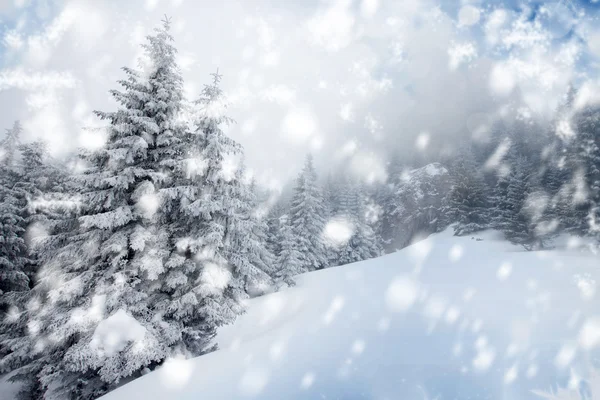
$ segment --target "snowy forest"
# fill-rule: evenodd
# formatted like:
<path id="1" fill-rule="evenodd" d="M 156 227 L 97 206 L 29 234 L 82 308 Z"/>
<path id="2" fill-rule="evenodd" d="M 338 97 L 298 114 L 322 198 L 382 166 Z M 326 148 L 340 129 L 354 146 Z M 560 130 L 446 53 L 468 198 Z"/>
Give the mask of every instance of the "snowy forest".
<path id="1" fill-rule="evenodd" d="M 600 243 L 600 102 L 581 102 L 583 88 L 575 80 L 568 85 L 551 117 L 544 121 L 524 117 L 522 108 L 510 108 L 489 124 L 484 140 L 460 140 L 449 150 L 425 153 L 393 148 L 383 156 L 385 179 L 362 179 L 344 162 L 321 167 L 310 150 L 303 153 L 303 166 L 280 192 L 260 184 L 247 166 L 244 147 L 225 132 L 236 122 L 222 84 L 230 77 L 217 71 L 208 76 L 198 98 L 187 98 L 172 17 L 165 17 L 143 41 L 139 65 L 125 65 L 115 86 L 106 88 L 116 105 L 115 109 L 93 111 L 100 124 L 84 128 L 88 135 L 104 137 L 103 145 L 93 149 L 81 148 L 67 157 L 53 157 L 45 140 L 25 140 L 24 127 L 17 119 L 0 139 L 0 374 L 10 374 L 10 381 L 19 385 L 18 399 L 96 399 L 163 366 L 172 357 L 203 357 L 221 348 L 216 332 L 246 313 L 249 300 L 296 289 L 298 276 L 313 271 L 330 269 L 395 253 L 432 235 L 448 231 L 454 236 L 472 239 L 487 231 L 499 231 L 517 252 L 541 252 L 554 250 L 557 238 L 567 234 L 595 244 Z"/>

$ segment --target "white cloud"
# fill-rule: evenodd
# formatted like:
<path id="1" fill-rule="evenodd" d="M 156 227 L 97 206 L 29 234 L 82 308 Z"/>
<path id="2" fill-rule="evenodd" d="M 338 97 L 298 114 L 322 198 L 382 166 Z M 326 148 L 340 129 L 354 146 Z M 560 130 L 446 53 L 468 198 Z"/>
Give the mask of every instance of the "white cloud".
<path id="1" fill-rule="evenodd" d="M 0 91 L 10 88 L 15 88 L 28 91 L 56 89 L 70 88 L 74 88 L 77 82 L 73 75 L 69 72 L 42 71 L 28 71 L 22 68 L 17 68 L 13 69 L 8 69 L 0 71 Z"/>
<path id="2" fill-rule="evenodd" d="M 493 45 L 497 44 L 501 37 L 501 30 L 507 22 L 509 17 L 507 11 L 503 9 L 497 9 L 490 13 L 484 26 L 485 37 L 487 42 Z"/>
<path id="3" fill-rule="evenodd" d="M 478 8 L 471 5 L 466 5 L 461 7 L 459 11 L 458 18 L 458 22 L 459 26 L 471 26 L 476 24 L 479 22 L 481 13 Z"/>
<path id="4" fill-rule="evenodd" d="M 18 50 L 22 48 L 24 44 L 24 42 L 20 33 L 14 30 L 10 30 L 5 33 L 3 40 L 4 44 L 9 48 L 13 50 Z"/>
<path id="5" fill-rule="evenodd" d="M 595 57 L 600 58 L 600 30 L 597 30 L 590 33 L 587 38 L 587 44 L 591 52 Z"/>
<path id="6" fill-rule="evenodd" d="M 477 57 L 477 50 L 474 43 L 468 42 L 466 43 L 452 43 L 448 50 L 449 60 L 449 66 L 451 70 L 457 69 L 461 64 L 465 63 L 469 63 Z"/>

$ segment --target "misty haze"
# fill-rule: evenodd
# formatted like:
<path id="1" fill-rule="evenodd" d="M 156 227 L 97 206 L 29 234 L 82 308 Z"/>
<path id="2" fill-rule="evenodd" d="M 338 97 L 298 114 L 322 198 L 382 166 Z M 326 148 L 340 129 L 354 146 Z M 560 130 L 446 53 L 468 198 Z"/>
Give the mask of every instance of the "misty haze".
<path id="1" fill-rule="evenodd" d="M 0 400 L 262 399 L 415 400 L 600 400 L 600 0 L 0 0 Z"/>

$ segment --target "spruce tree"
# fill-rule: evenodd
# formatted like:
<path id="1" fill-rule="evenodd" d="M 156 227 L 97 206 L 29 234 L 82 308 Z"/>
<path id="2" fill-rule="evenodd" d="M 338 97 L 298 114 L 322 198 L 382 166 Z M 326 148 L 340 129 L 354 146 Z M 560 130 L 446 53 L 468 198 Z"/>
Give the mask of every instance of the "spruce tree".
<path id="1" fill-rule="evenodd" d="M 172 199 L 162 192 L 170 183 L 172 170 L 178 155 L 178 145 L 183 129 L 177 121 L 182 99 L 182 80 L 175 59 L 176 51 L 172 44 L 169 20 L 165 20 L 143 47 L 150 64 L 145 73 L 124 67 L 127 78 L 119 82 L 124 90 L 110 92 L 120 106 L 115 112 L 97 112 L 98 117 L 109 122 L 107 144 L 99 150 L 80 153 L 88 168 L 81 177 L 83 209 L 76 226 L 77 230 L 63 247 L 41 266 L 40 280 L 34 288 L 31 301 L 27 338 L 28 362 L 19 371 L 18 377 L 24 384 L 24 390 L 35 397 L 42 393 L 45 399 L 82 398 L 95 398 L 117 385 L 122 378 L 139 375 L 142 369 L 159 363 L 171 354 L 175 345 L 181 341 L 181 324 L 166 319 L 155 311 L 160 294 L 159 275 L 164 272 L 170 251 L 171 238 L 164 222 L 169 220 Z M 131 323 L 130 328 L 144 333 L 134 341 L 124 337 L 116 349 L 101 336 L 101 326 L 121 316 Z"/>
<path id="2" fill-rule="evenodd" d="M 451 167 L 451 173 L 453 180 L 453 186 L 448 194 L 447 207 L 444 211 L 449 221 L 457 222 L 454 229 L 456 235 L 464 235 L 478 231 L 489 227 L 489 217 L 487 191 L 486 184 L 482 175 L 474 159 L 472 150 L 468 149 L 463 149 L 456 159 Z"/>
<path id="3" fill-rule="evenodd" d="M 339 248 L 332 246 L 332 249 L 335 255 L 334 265 L 341 265 L 364 260 L 376 257 L 382 254 L 382 249 L 378 242 L 374 231 L 366 220 L 365 197 L 361 186 L 357 183 L 346 179 L 344 183 L 340 186 L 338 197 L 339 201 L 337 212 L 333 219 L 338 219 L 349 226 L 352 230 L 351 234 L 347 242 L 342 244 Z"/>
<path id="4" fill-rule="evenodd" d="M 10 341 L 13 335 L 11 322 L 19 318 L 18 305 L 23 303 L 27 297 L 27 293 L 30 287 L 30 277 L 27 271 L 27 266 L 30 262 L 28 255 L 28 249 L 25 242 L 26 222 L 23 216 L 24 212 L 22 191 L 17 187 L 21 177 L 15 165 L 17 148 L 21 131 L 20 125 L 17 121 L 11 129 L 7 130 L 5 138 L 0 144 L 0 151 L 2 155 L 0 162 L 0 360 L 5 360 L 8 355 L 13 352 Z M 5 361 L 0 361 L 0 373 L 9 369 Z"/>
<path id="5" fill-rule="evenodd" d="M 574 227 L 577 233 L 596 237 L 600 237 L 600 107 L 592 105 L 587 105 L 573 115 L 573 123 L 577 136 L 569 142 L 568 149 L 569 157 L 575 171 L 574 177 L 582 182 L 574 182 L 575 186 L 580 185 L 585 193 L 581 193 L 581 189 L 575 189 L 574 198 L 574 208 L 573 219 L 580 222 Z"/>
<path id="6" fill-rule="evenodd" d="M 280 250 L 276 256 L 276 263 L 277 269 L 275 276 L 277 282 L 282 282 L 289 286 L 295 285 L 294 276 L 306 272 L 302 265 L 302 255 L 297 249 L 296 239 L 291 226 L 287 215 L 283 215 L 279 219 L 280 230 L 278 234 L 278 241 L 280 246 Z"/>
<path id="7" fill-rule="evenodd" d="M 297 179 L 291 204 L 289 216 L 293 234 L 295 238 L 297 249 L 301 255 L 301 264 L 303 271 L 311 271 L 327 267 L 327 256 L 325 246 L 322 237 L 325 224 L 325 215 L 326 211 L 321 190 L 318 185 L 317 180 L 317 175 L 313 165 L 312 156 L 308 155 L 306 158 L 304 167 Z"/>

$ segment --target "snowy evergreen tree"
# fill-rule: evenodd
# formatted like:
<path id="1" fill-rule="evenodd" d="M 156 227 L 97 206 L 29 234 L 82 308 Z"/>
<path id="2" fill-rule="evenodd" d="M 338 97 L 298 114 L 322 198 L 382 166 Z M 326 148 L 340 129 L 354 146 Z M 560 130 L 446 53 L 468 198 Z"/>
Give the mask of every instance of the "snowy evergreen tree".
<path id="1" fill-rule="evenodd" d="M 282 282 L 290 286 L 296 285 L 293 277 L 307 271 L 302 266 L 303 256 L 297 249 L 297 245 L 295 236 L 292 227 L 289 222 L 289 218 L 286 214 L 279 218 L 279 224 L 280 230 L 278 236 L 278 240 L 280 247 L 280 249 L 276 257 L 276 262 L 277 270 L 275 274 L 275 277 L 278 282 Z"/>
<path id="2" fill-rule="evenodd" d="M 281 249 L 280 239 L 281 217 L 286 213 L 286 207 L 279 199 L 268 211 L 266 217 L 266 222 L 267 228 L 266 233 L 267 249 L 275 258 L 280 253 Z"/>
<path id="3" fill-rule="evenodd" d="M 144 46 L 147 68 L 144 73 L 124 67 L 127 78 L 119 82 L 124 90 L 110 92 L 121 107 L 115 112 L 96 112 L 99 117 L 109 122 L 108 139 L 104 148 L 91 152 L 81 152 L 88 168 L 81 180 L 83 185 L 82 202 L 85 206 L 78 220 L 78 230 L 63 247 L 44 263 L 28 307 L 29 315 L 27 342 L 22 348 L 29 359 L 18 375 L 29 395 L 48 399 L 81 398 L 95 398 L 116 385 L 122 378 L 136 376 L 144 368 L 161 362 L 173 352 L 173 346 L 181 341 L 181 324 L 170 322 L 156 311 L 155 304 L 160 296 L 159 275 L 164 272 L 171 245 L 170 234 L 166 229 L 167 212 L 171 210 L 170 199 L 161 192 L 170 182 L 170 174 L 177 156 L 177 146 L 184 128 L 176 122 L 182 99 L 182 81 L 175 59 L 176 51 L 171 43 L 170 24 L 167 19 Z M 105 327 L 121 317 L 130 323 L 118 344 L 106 342 Z M 132 331 L 137 333 L 135 340 L 131 338 Z"/>
<path id="4" fill-rule="evenodd" d="M 381 208 L 381 213 L 375 226 L 375 230 L 378 236 L 382 238 L 384 247 L 391 251 L 395 250 L 398 244 L 396 239 L 401 236 L 401 232 L 405 229 L 398 216 L 398 212 L 403 206 L 400 196 L 403 188 L 403 171 L 404 167 L 399 156 L 395 154 L 388 163 L 386 168 L 387 176 L 387 182 L 379 187 L 375 196 L 376 202 Z"/>
<path id="5" fill-rule="evenodd" d="M 327 255 L 322 236 L 325 225 L 325 219 L 326 211 L 322 193 L 317 181 L 317 175 L 313 165 L 313 161 L 312 156 L 308 155 L 306 159 L 304 167 L 297 179 L 291 204 L 289 216 L 290 221 L 297 248 L 301 255 L 301 264 L 303 271 L 310 271 L 323 268 L 327 266 Z"/>
<path id="6" fill-rule="evenodd" d="M 211 343 L 217 327 L 231 322 L 244 310 L 241 301 L 248 296 L 247 291 L 265 290 L 265 284 L 270 281 L 269 275 L 272 262 L 261 238 L 264 227 L 255 215 L 255 199 L 251 188 L 243 182 L 243 168 L 238 165 L 243 152 L 240 145 L 224 134 L 222 126 L 232 121 L 225 113 L 227 104 L 219 84 L 221 77 L 218 73 L 213 75 L 214 81 L 205 87 L 200 97 L 195 103 L 195 119 L 192 130 L 185 137 L 185 158 L 178 169 L 178 177 L 171 192 L 184 194 L 179 206 L 183 216 L 172 223 L 172 231 L 176 233 L 178 251 L 171 256 L 163 279 L 166 284 L 165 293 L 169 294 L 158 306 L 168 315 L 183 324 L 183 346 L 186 352 L 196 355 L 212 350 Z"/>
<path id="7" fill-rule="evenodd" d="M 574 171 L 573 178 L 573 211 L 572 220 L 576 222 L 573 228 L 576 233 L 600 237 L 600 107 L 588 105 L 575 113 L 572 122 L 576 135 L 567 145 L 570 162 Z"/>
<path id="8" fill-rule="evenodd" d="M 532 193 L 530 181 L 531 167 L 526 160 L 521 157 L 516 159 L 511 160 L 511 172 L 505 177 L 499 179 L 498 202 L 496 206 L 497 211 L 492 224 L 494 228 L 502 231 L 507 239 L 513 243 L 522 245 L 526 247 L 534 246 L 536 241 L 534 230 L 530 215 L 526 212 L 526 203 L 528 196 Z"/>
<path id="9" fill-rule="evenodd" d="M 381 246 L 377 241 L 375 233 L 370 225 L 366 222 L 366 212 L 363 192 L 360 186 L 353 182 L 348 182 L 340 195 L 340 206 L 337 217 L 344 219 L 347 224 L 351 227 L 352 233 L 348 241 L 338 250 L 337 265 L 342 265 L 364 260 L 380 256 L 383 252 Z"/>
<path id="10" fill-rule="evenodd" d="M 30 262 L 25 239 L 26 223 L 24 216 L 25 208 L 22 203 L 23 197 L 22 192 L 18 187 L 18 183 L 21 177 L 16 168 L 15 162 L 17 148 L 21 131 L 20 125 L 17 121 L 11 130 L 7 130 L 6 137 L 0 144 L 0 151 L 2 155 L 0 162 L 0 359 L 4 359 L 12 350 L 8 341 L 12 336 L 11 327 L 7 320 L 12 316 L 6 313 L 15 314 L 15 305 L 22 303 L 26 298 L 30 285 L 30 277 L 26 268 Z M 0 373 L 8 368 L 0 361 Z"/>
<path id="11" fill-rule="evenodd" d="M 489 215 L 486 183 L 474 159 L 470 149 L 463 149 L 456 158 L 451 168 L 451 174 L 453 178 L 453 185 L 448 195 L 447 208 L 444 212 L 449 221 L 456 222 L 455 229 L 455 234 L 459 235 L 463 235 L 478 231 L 489 227 Z"/>
<path id="12" fill-rule="evenodd" d="M 59 234 L 67 232 L 71 228 L 64 226 L 71 202 L 61 201 L 63 186 L 66 175 L 61 169 L 50 162 L 44 143 L 39 141 L 19 146 L 21 154 L 19 165 L 19 181 L 15 186 L 19 195 L 17 199 L 24 224 L 24 233 L 23 237 L 27 246 L 27 262 L 24 266 L 24 271 L 28 277 L 31 287 L 36 281 L 36 274 L 38 267 L 49 257 L 56 245 L 56 238 Z M 23 338 L 27 335 L 27 315 L 25 311 L 31 298 L 32 291 L 23 291 L 9 295 L 11 308 L 8 318 L 3 319 L 0 323 L 3 333 L 0 337 L 1 346 L 7 350 L 0 364 L 0 369 L 8 370 L 18 366 L 23 358 L 23 350 L 27 351 L 25 346 L 26 342 Z"/>
<path id="13" fill-rule="evenodd" d="M 272 283 L 271 276 L 275 274 L 274 265 L 274 257 L 268 250 L 266 244 L 266 226 L 257 204 L 255 182 L 253 181 L 249 184 L 244 184 L 243 171 L 243 164 L 236 175 L 236 179 L 240 183 L 235 187 L 239 190 L 238 194 L 234 192 L 230 195 L 239 197 L 240 203 L 230 219 L 232 239 L 228 247 L 228 261 L 238 269 L 240 275 L 244 280 L 244 291 L 253 297 L 269 291 Z"/>

